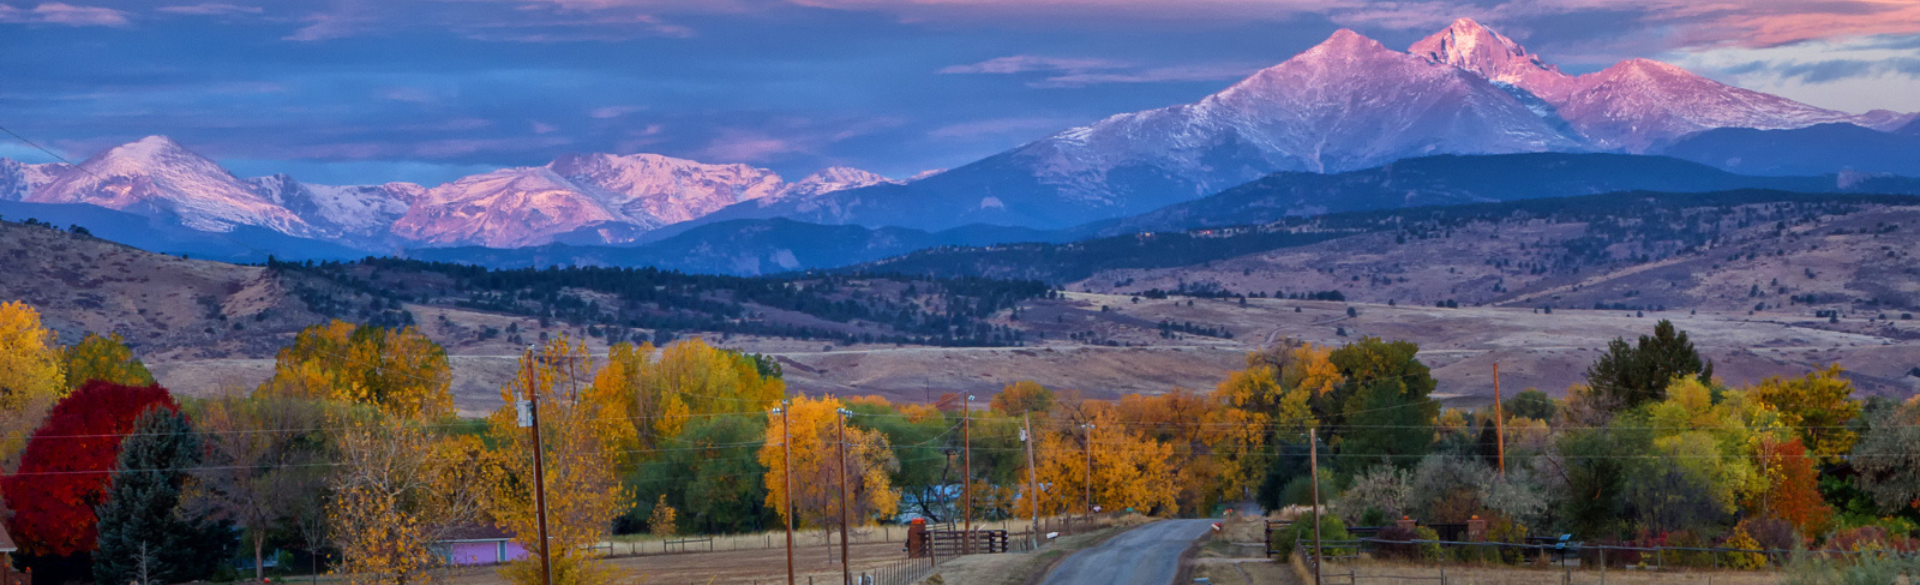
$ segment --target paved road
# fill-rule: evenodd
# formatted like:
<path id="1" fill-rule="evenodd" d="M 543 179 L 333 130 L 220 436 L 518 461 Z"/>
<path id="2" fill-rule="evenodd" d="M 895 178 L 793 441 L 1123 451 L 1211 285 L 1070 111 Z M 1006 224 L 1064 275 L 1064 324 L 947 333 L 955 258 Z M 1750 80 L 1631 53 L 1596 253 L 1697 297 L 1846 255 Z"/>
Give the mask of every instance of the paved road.
<path id="1" fill-rule="evenodd" d="M 1075 553 L 1066 559 L 1042 581 L 1042 585 L 1170 585 L 1176 576 L 1179 557 L 1198 538 L 1209 530 L 1210 519 L 1159 521 L 1135 528 L 1110 539 L 1100 546 Z"/>

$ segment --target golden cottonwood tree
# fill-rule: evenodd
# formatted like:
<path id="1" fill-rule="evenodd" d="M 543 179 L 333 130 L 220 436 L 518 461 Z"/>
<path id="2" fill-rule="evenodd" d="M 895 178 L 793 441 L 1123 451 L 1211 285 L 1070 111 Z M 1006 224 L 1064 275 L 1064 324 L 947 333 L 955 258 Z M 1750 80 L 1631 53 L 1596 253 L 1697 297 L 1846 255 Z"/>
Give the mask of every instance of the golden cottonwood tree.
<path id="1" fill-rule="evenodd" d="M 623 466 L 630 466 L 644 458 L 645 451 L 653 448 L 666 438 L 677 436 L 683 429 L 689 414 L 686 403 L 678 393 L 664 392 L 663 386 L 647 383 L 647 377 L 655 368 L 654 358 L 655 348 L 650 342 L 637 346 L 623 342 L 609 348 L 606 365 L 594 376 L 591 392 L 594 400 L 609 405 L 609 415 L 620 419 L 609 433 L 611 443 L 620 453 Z"/>
<path id="2" fill-rule="evenodd" d="M 1175 448 L 1138 430 L 1121 416 L 1114 405 L 1102 401 L 1082 400 L 1062 405 L 1048 423 L 1048 429 L 1035 431 L 1041 435 L 1035 447 L 1035 474 L 1043 487 L 1038 495 L 1042 514 L 1085 513 L 1088 485 L 1088 447 L 1091 440 L 1091 504 L 1108 511 L 1130 508 L 1140 512 L 1178 513 L 1176 495 L 1181 489 L 1176 477 Z M 1021 493 L 1013 506 L 1018 514 L 1031 515 L 1026 493 Z"/>
<path id="3" fill-rule="evenodd" d="M 156 384 L 155 380 L 143 363 L 133 356 L 131 351 L 117 333 L 104 337 L 90 333 L 78 343 L 66 349 L 63 354 L 68 387 L 76 389 L 90 380 L 99 380 L 121 385 L 142 386 Z"/>
<path id="4" fill-rule="evenodd" d="M 336 423 L 336 469 L 329 482 L 333 494 L 327 517 L 342 558 L 334 569 L 351 585 L 399 584 L 408 585 L 434 582 L 438 576 L 433 570 L 444 561 L 432 546 L 460 526 L 482 521 L 481 490 L 489 479 L 486 448 L 477 437 L 436 437 L 413 422 L 376 416 L 342 417 Z"/>
<path id="5" fill-rule="evenodd" d="M 736 352 L 718 349 L 697 338 L 671 344 L 657 353 L 652 344 L 633 345 L 622 343 L 610 348 L 607 366 L 594 377 L 593 390 L 603 400 L 617 407 L 610 415 L 624 419 L 631 428 L 612 437 L 619 449 L 636 455 L 680 435 L 692 415 L 763 410 L 778 402 L 786 394 L 783 380 L 763 377 L 751 358 Z M 624 459 L 627 464 L 635 463 L 637 456 Z"/>
<path id="6" fill-rule="evenodd" d="M 786 420 L 791 424 L 793 494 L 787 493 L 784 473 L 787 463 L 782 446 L 783 435 L 782 416 L 770 413 L 765 444 L 757 456 L 768 470 L 764 477 L 768 492 L 766 503 L 786 517 L 788 497 L 792 497 L 796 525 L 823 529 L 839 526 L 841 507 L 839 410 L 843 403 L 833 398 L 811 399 L 801 396 L 792 400 Z M 892 517 L 898 511 L 899 497 L 890 484 L 890 474 L 899 464 L 882 432 L 846 425 L 846 476 L 849 523 L 863 526 L 878 518 Z"/>
<path id="7" fill-rule="evenodd" d="M 293 344 L 279 350 L 273 377 L 262 386 L 263 393 L 279 396 L 345 401 L 375 406 L 390 414 L 416 420 L 436 419 L 453 414 L 450 366 L 444 349 L 414 328 L 394 329 L 352 324 L 337 320 L 307 328 L 297 335 Z"/>
<path id="8" fill-rule="evenodd" d="M 568 585 L 601 585 L 622 579 L 620 570 L 596 560 L 587 547 L 610 535 L 612 519 L 620 513 L 629 499 L 616 474 L 617 458 L 613 448 L 613 434 L 632 427 L 610 423 L 619 406 L 577 381 L 592 374 L 594 366 L 585 344 L 575 344 L 563 333 L 521 361 L 516 377 L 500 390 L 505 405 L 488 416 L 489 435 L 502 443 L 494 454 L 496 478 L 489 482 L 489 507 L 496 521 L 530 551 L 537 551 L 540 544 L 535 492 L 534 443 L 529 429 L 519 428 L 516 403 L 537 394 L 543 454 L 548 539 L 554 583 Z M 514 583 L 541 584 L 540 560 L 530 557 L 505 566 L 500 573 Z"/>
<path id="9" fill-rule="evenodd" d="M 1229 407 L 1217 394 L 1204 395 L 1176 387 L 1172 392 L 1153 396 L 1129 395 L 1121 398 L 1115 406 L 1114 418 L 1122 422 L 1132 443 L 1139 445 L 1154 443 L 1166 445 L 1174 453 L 1169 463 L 1173 466 L 1179 507 L 1206 510 L 1223 500 L 1247 497 L 1266 461 L 1267 419 L 1257 413 Z"/>
<path id="10" fill-rule="evenodd" d="M 1781 424 L 1794 430 L 1806 450 L 1825 463 L 1835 462 L 1851 451 L 1858 438 L 1857 433 L 1846 426 L 1860 414 L 1861 402 L 1852 397 L 1853 386 L 1837 363 L 1825 369 L 1817 370 L 1799 378 L 1770 377 L 1748 391 L 1754 399 L 1777 412 Z"/>
<path id="11" fill-rule="evenodd" d="M 0 470 L 11 470 L 25 446 L 29 434 L 35 429 L 55 402 L 66 395 L 69 389 L 62 368 L 63 356 L 55 344 L 55 334 L 43 327 L 38 311 L 22 302 L 0 303 Z"/>

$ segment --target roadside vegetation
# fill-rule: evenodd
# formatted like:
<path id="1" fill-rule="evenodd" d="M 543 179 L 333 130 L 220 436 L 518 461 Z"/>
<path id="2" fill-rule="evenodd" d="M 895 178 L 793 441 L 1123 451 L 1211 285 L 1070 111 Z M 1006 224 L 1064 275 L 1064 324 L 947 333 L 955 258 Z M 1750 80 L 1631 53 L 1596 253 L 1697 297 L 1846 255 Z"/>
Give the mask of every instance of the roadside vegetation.
<path id="1" fill-rule="evenodd" d="M 824 536 L 846 516 L 856 528 L 920 517 L 939 524 L 1101 512 L 1209 517 L 1250 498 L 1271 509 L 1312 502 L 1308 452 L 1317 451 L 1328 533 L 1407 517 L 1435 525 L 1486 520 L 1492 541 L 1567 533 L 1592 543 L 1913 554 L 1920 509 L 1920 401 L 1857 397 L 1839 365 L 1743 387 L 1724 386 L 1684 332 L 1663 321 L 1648 336 L 1614 341 L 1563 399 L 1526 389 L 1492 409 L 1446 409 L 1432 398 L 1437 385 L 1414 343 L 1365 337 L 1334 347 L 1283 340 L 1255 353 L 1216 387 L 1101 400 L 1027 381 L 992 396 L 945 395 L 930 404 L 898 404 L 874 397 L 807 397 L 789 393 L 775 361 L 688 338 L 662 345 L 618 341 L 600 355 L 562 334 L 531 347 L 499 394 L 503 406 L 479 420 L 455 417 L 446 351 L 412 328 L 335 322 L 309 327 L 278 353 L 271 378 L 259 386 L 195 399 L 162 388 L 117 337 L 91 336 L 63 347 L 29 305 L 0 305 L 0 484 L 8 530 L 21 549 L 12 561 L 50 583 L 228 580 L 299 570 L 328 570 L 351 583 L 432 582 L 445 576 L 445 543 L 477 527 L 496 527 L 525 549 L 537 549 L 532 437 L 515 405 L 538 397 L 547 509 L 557 583 L 619 583 L 632 575 L 596 550 L 619 534 L 742 534 L 781 528 L 790 503 L 797 529 Z M 1755 555 L 1731 559 L 1749 568 L 1782 565 L 1846 572 L 1835 561 Z M 498 569 L 511 583 L 539 583 L 536 560 L 520 559 Z M 1475 562 L 1525 562 L 1496 554 Z"/>

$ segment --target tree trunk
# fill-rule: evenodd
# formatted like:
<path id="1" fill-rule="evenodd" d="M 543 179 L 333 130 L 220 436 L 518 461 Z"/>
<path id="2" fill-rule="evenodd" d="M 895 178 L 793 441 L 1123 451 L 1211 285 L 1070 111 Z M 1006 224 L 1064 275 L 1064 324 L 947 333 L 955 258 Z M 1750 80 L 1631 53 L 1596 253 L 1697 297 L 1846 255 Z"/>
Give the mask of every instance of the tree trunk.
<path id="1" fill-rule="evenodd" d="M 253 536 L 255 568 L 256 572 L 256 581 L 260 581 L 264 579 L 263 553 L 264 539 L 264 534 L 260 531 L 256 531 Z"/>

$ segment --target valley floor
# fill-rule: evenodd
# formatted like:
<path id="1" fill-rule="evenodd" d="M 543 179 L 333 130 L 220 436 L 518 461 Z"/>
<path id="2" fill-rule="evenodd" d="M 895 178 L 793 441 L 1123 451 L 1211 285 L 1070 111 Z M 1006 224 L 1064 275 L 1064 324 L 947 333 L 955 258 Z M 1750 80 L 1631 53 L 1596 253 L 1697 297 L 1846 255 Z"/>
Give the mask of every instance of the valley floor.
<path id="1" fill-rule="evenodd" d="M 1492 364 L 1499 363 L 1502 391 L 1509 394 L 1531 387 L 1561 396 L 1614 338 L 1648 334 L 1659 319 L 1669 319 L 1689 334 L 1728 384 L 1748 384 L 1772 375 L 1797 375 L 1838 361 L 1865 392 L 1904 395 L 1920 392 L 1920 378 L 1909 374 L 1920 365 L 1920 321 L 1844 318 L 1838 323 L 1782 313 L 1645 312 L 1485 307 L 1445 308 L 1269 299 L 1228 300 L 1173 298 L 1153 299 L 1069 292 L 1062 298 L 1024 306 L 1017 321 L 1001 320 L 1027 330 L 1028 346 L 1007 348 L 950 348 L 873 345 L 834 347 L 815 342 L 731 336 L 708 341 L 780 358 L 790 388 L 808 394 L 881 395 L 893 400 L 926 401 L 948 392 L 972 393 L 982 402 L 1007 384 L 1026 379 L 1096 397 L 1168 391 L 1177 386 L 1205 392 L 1241 366 L 1245 352 L 1288 337 L 1330 346 L 1368 336 L 1415 341 L 1439 382 L 1438 397 L 1454 405 L 1484 404 L 1492 398 Z M 478 340 L 469 335 L 479 324 L 502 327 L 513 317 L 411 306 L 427 334 L 446 344 L 453 360 L 455 398 L 463 414 L 477 416 L 500 405 L 498 385 L 512 375 L 521 349 L 498 339 Z M 195 395 L 255 386 L 271 374 L 272 359 L 162 359 L 150 363 L 163 385 Z M 1162 333 L 1161 321 L 1232 331 L 1231 339 L 1183 333 Z M 523 332 L 537 330 L 539 324 L 521 320 Z"/>

